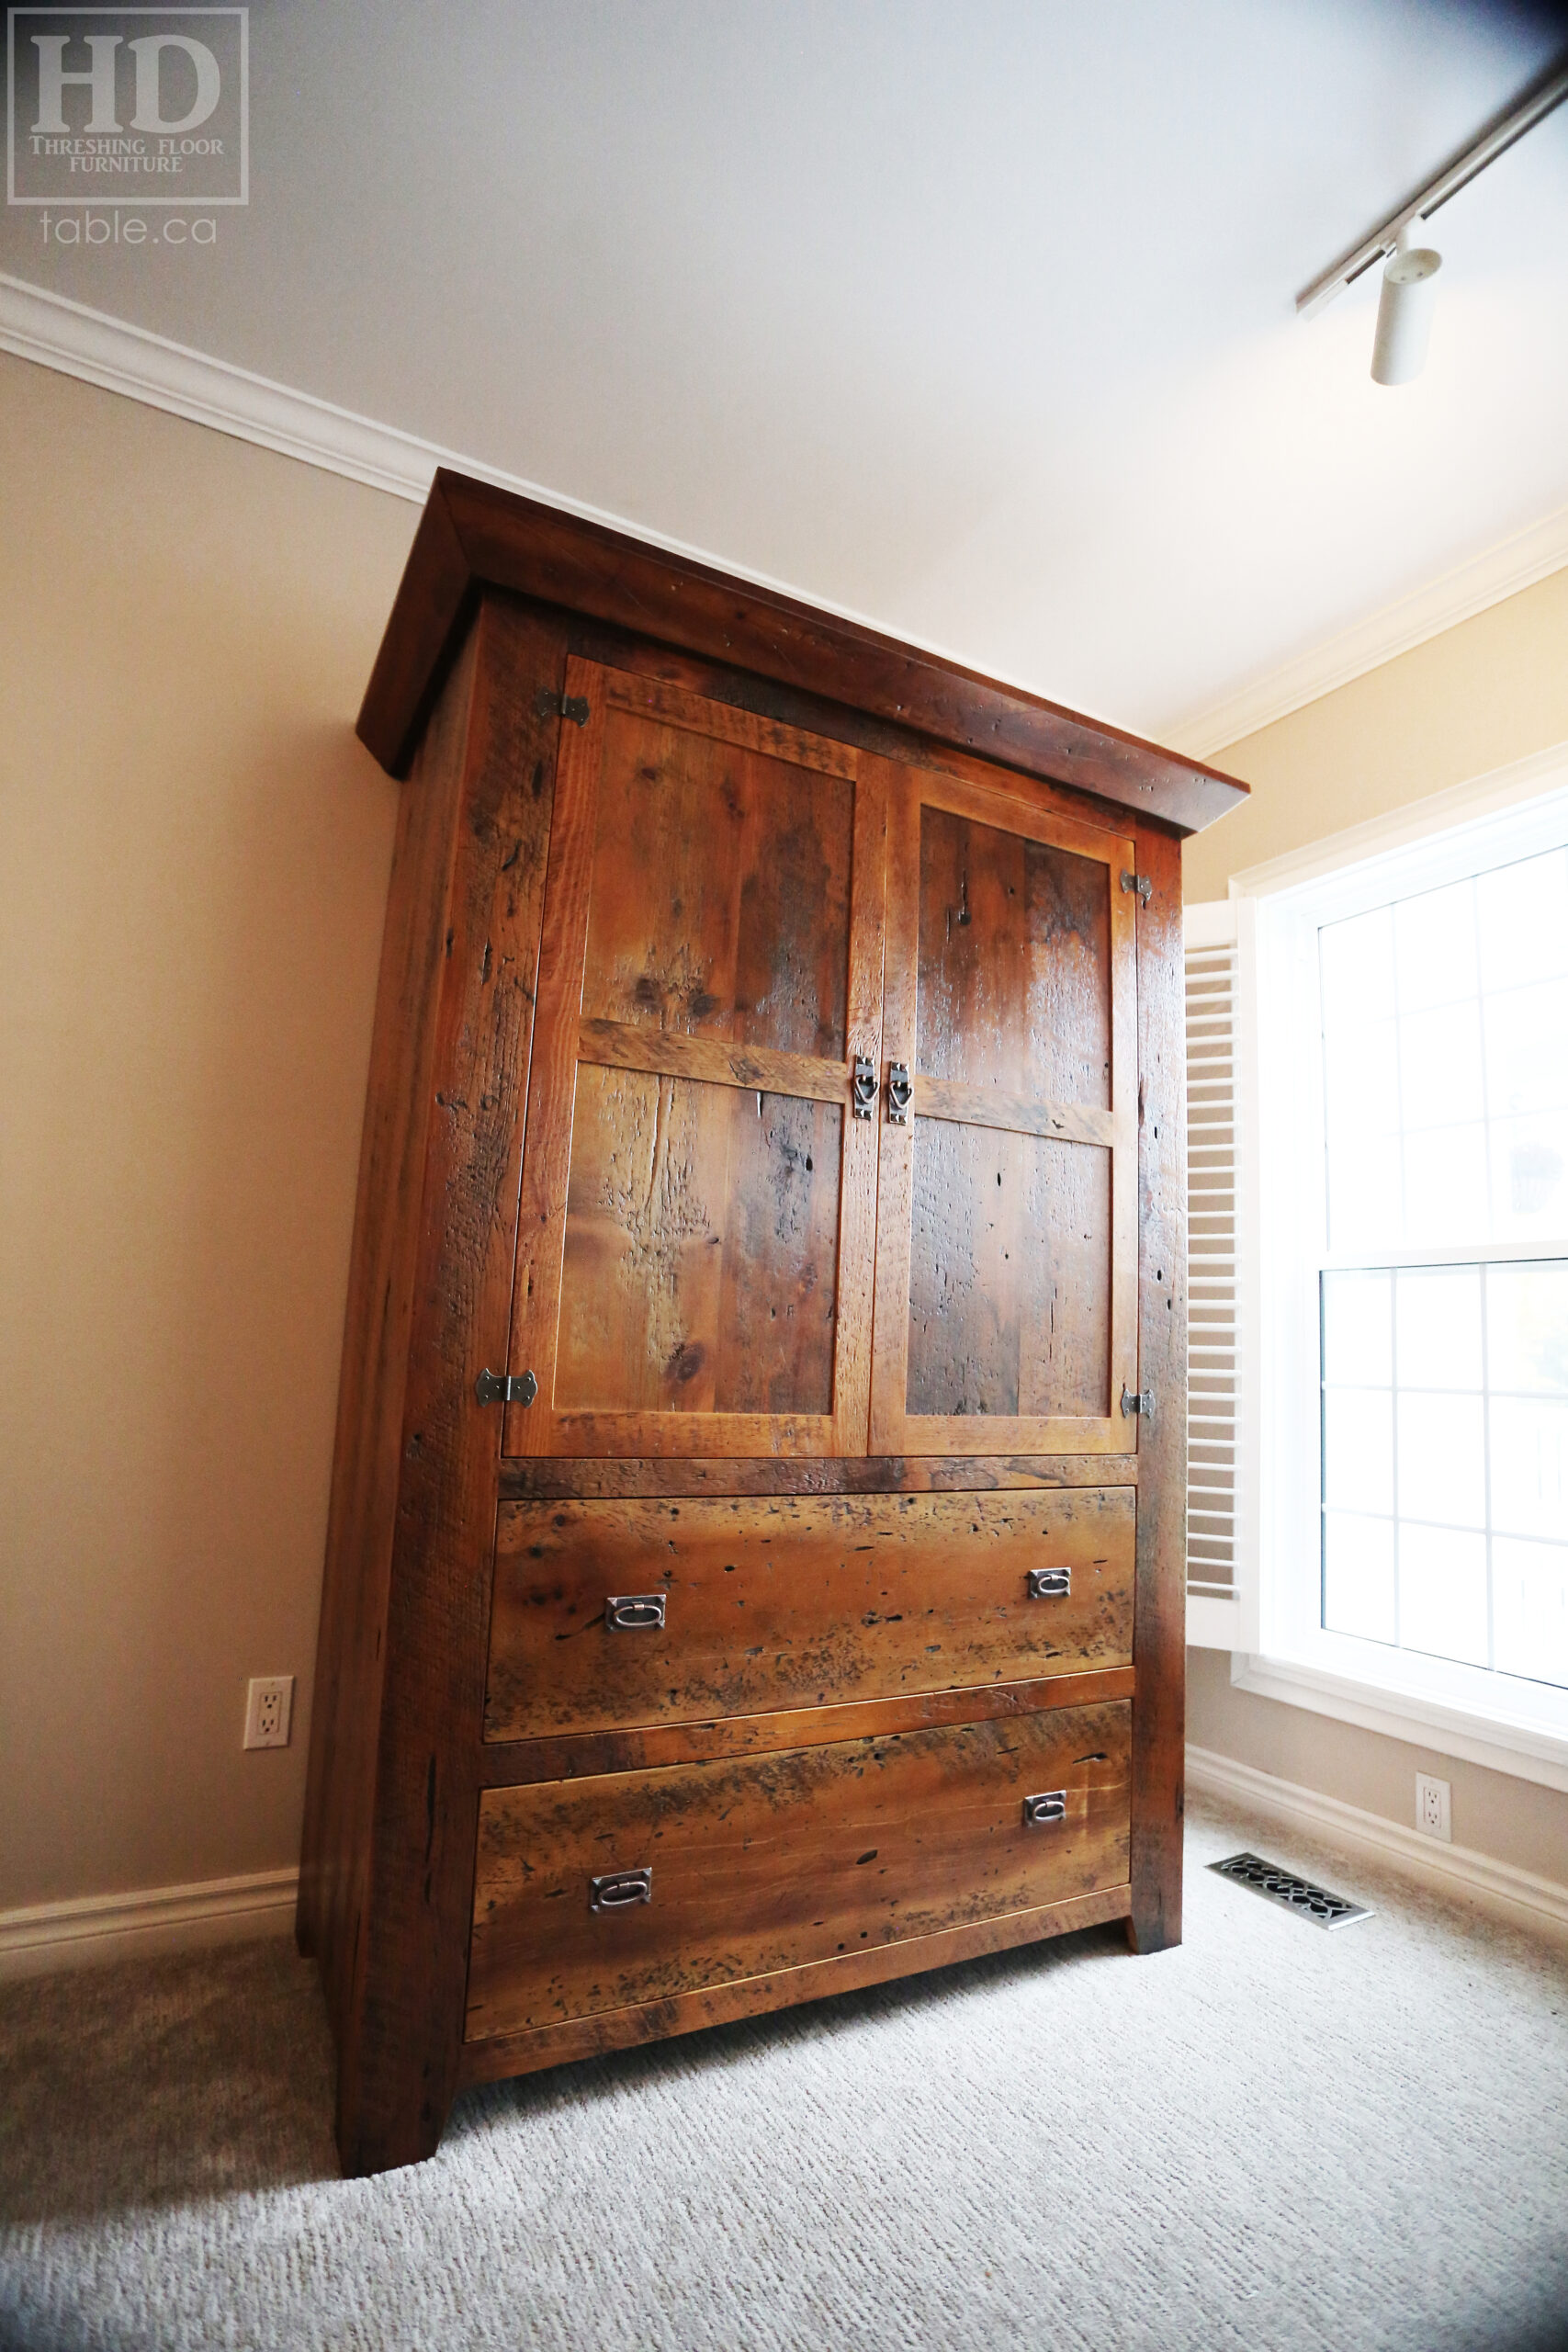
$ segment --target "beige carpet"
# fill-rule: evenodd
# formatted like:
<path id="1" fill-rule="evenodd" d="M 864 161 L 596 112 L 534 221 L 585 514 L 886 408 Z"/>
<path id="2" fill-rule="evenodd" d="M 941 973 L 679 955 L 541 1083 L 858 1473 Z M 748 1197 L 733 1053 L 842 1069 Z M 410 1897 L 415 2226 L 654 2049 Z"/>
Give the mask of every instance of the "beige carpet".
<path id="1" fill-rule="evenodd" d="M 1189 1939 L 1179 1952 L 1134 1962 L 1113 1929 L 468 2096 L 434 2163 L 368 2182 L 339 2182 L 330 2139 L 329 2041 L 311 1973 L 276 1944 L 14 1985 L 0 1997 L 5 2131 L 0 2151 L 0 2338 L 8 2352 L 181 2352 L 197 2346 L 431 2352 L 574 2346 L 584 2352 L 1100 2352 L 1334 2347 L 1334 2352 L 1537 2352 L 1568 2344 L 1568 1964 L 1563 1956 L 1363 1864 L 1205 1806 L 1190 1829 Z M 1375 1919 L 1328 1935 L 1199 1867 L 1247 1844 L 1379 1906 Z"/>

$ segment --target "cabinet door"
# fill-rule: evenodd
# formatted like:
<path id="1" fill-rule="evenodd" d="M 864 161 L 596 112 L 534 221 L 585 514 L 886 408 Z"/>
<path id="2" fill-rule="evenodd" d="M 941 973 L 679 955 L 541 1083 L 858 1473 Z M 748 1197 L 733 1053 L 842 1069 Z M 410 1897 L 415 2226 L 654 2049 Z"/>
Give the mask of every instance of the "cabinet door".
<path id="1" fill-rule="evenodd" d="M 902 1124 L 884 1089 L 871 1451 L 880 1454 L 1134 1451 L 1136 1421 L 1121 1412 L 1122 1389 L 1136 1390 L 1136 1082 L 1134 851 L 1130 840 L 1034 808 L 1007 787 L 904 769 L 890 786 L 885 1057 L 909 1071 L 909 1102 Z"/>
<path id="2" fill-rule="evenodd" d="M 879 1063 L 886 797 L 884 765 L 848 749 L 637 675 L 573 660 L 565 690 L 589 715 L 561 728 L 525 1152 L 511 1366 L 536 1374 L 537 1401 L 506 1408 L 505 1450 L 527 1455 L 863 1453 L 868 1426 L 877 1120 L 852 1115 L 854 1057 Z"/>

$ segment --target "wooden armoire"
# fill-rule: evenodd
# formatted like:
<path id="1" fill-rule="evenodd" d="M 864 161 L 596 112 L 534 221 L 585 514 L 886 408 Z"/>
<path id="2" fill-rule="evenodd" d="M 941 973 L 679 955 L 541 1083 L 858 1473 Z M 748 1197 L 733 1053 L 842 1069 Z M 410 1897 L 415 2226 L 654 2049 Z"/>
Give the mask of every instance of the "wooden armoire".
<path id="1" fill-rule="evenodd" d="M 339 2051 L 339 2148 L 351 2174 L 428 2156 L 460 2087 L 1122 1917 L 1140 1953 L 1179 1937 L 1185 1455 L 1183 1019 L 1179 841 L 1245 791 L 1214 773 L 856 626 L 537 504 L 443 472 L 425 510 L 359 720 L 362 738 L 403 785 L 376 1019 L 346 1321 L 298 1927 L 322 1970 Z"/>

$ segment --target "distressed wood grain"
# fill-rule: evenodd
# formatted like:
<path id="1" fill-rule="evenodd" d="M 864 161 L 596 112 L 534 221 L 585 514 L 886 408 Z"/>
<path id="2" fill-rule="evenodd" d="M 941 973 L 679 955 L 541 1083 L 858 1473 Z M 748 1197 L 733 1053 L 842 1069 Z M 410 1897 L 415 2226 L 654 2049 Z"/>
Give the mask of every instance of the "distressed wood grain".
<path id="1" fill-rule="evenodd" d="M 604 1731 L 562 1734 L 486 1745 L 480 1769 L 483 1785 L 497 1787 L 586 1777 L 865 1736 L 879 1736 L 937 1725 L 1031 1714 L 1045 1709 L 1133 1698 L 1134 1672 L 1125 1666 L 790 1710 Z"/>
<path id="2" fill-rule="evenodd" d="M 824 1961 L 867 1942 L 890 1944 L 1122 1884 L 1127 1877 L 1129 1707 L 1116 1702 L 648 1772 L 487 1792 L 481 1803 L 467 2039 L 524 2030 Z M 592 1878 L 647 1867 L 652 1871 L 652 1901 L 615 1914 L 590 1909 Z M 1023 1799 L 1045 1789 L 1065 1791 L 1066 1818 L 1042 1829 L 1024 1826 Z"/>
<path id="3" fill-rule="evenodd" d="M 833 1703 L 1131 1663 L 1134 1494 L 1128 1488 L 997 1496 L 606 1501 L 501 1506 L 485 1736 L 499 1740 Z M 664 1605 L 662 1626 L 617 1631 L 606 1620 L 609 1596 L 657 1592 Z M 1031 1599 L 1028 1573 L 1049 1566 L 1067 1572 L 1068 1593 Z"/>
<path id="4" fill-rule="evenodd" d="M 944 1966 L 1123 1918 L 1128 1912 L 1129 1890 L 1123 1885 L 890 1944 L 865 1944 L 825 1961 L 526 2031 L 466 2042 L 459 2064 L 463 2084 L 477 2085 L 626 2048 Z"/>
<path id="5" fill-rule="evenodd" d="M 539 1382 L 538 1403 L 508 1413 L 507 1449 L 525 1453 L 864 1452 L 868 1404 L 876 1144 L 874 1126 L 848 1117 L 852 1055 L 879 1049 L 884 816 L 879 780 L 860 778 L 860 755 L 648 679 L 570 661 L 568 691 L 590 714 L 562 759 L 542 963 L 540 1042 L 533 1080 L 513 1358 Z"/>
<path id="6" fill-rule="evenodd" d="M 1244 798 L 1248 787 L 1207 767 L 847 620 L 541 503 L 439 468 L 426 512 L 441 526 L 421 526 L 359 717 L 360 735 L 389 769 L 400 774 L 413 750 L 431 677 L 440 667 L 467 605 L 481 585 L 503 589 L 870 712 L 963 751 L 1055 779 L 1189 830 L 1211 822 Z"/>
<path id="7" fill-rule="evenodd" d="M 431 1029 L 425 1058 L 402 1065 L 394 1082 L 417 1089 L 409 1114 L 420 1141 L 373 1185 L 409 1285 L 398 1329 L 396 1452 L 379 1453 L 369 1475 L 388 1528 L 388 1555 L 358 1558 L 356 1609 L 377 1658 L 379 1687 L 344 1684 L 334 1706 L 343 1733 L 365 1757 L 368 1796 L 352 1821 L 354 1910 L 342 1912 L 323 1967 L 337 1993 L 339 2148 L 347 2173 L 374 2172 L 434 2152 L 457 2084 L 482 1741 L 484 1661 L 501 1432 L 500 1415 L 474 1399 L 478 1371 L 503 1357 L 514 1258 L 523 1091 L 530 1047 L 556 739 L 561 722 L 536 714 L 538 689 L 561 690 L 564 638 L 511 609 L 485 606 L 477 618 L 471 687 L 446 731 L 429 821 L 442 845 L 418 887 L 424 923 L 435 915 L 434 948 L 419 958 L 413 1019 Z M 381 1016 L 394 1035 L 410 1012 L 403 988 L 384 966 Z"/>
<path id="8" fill-rule="evenodd" d="M 1138 922 L 1140 1101 L 1138 1174 L 1140 1234 L 1138 1310 L 1141 1385 L 1155 1395 L 1154 1416 L 1138 1423 L 1140 1481 L 1134 1645 L 1137 1681 L 1133 1754 L 1134 1804 L 1130 1934 L 1136 1951 L 1156 1952 L 1181 1939 L 1182 1835 L 1184 1808 L 1187 1302 L 1185 1011 L 1179 845 L 1170 834 L 1148 826 L 1137 837 L 1138 869 L 1153 881 L 1153 896 Z"/>
<path id="9" fill-rule="evenodd" d="M 1138 1465 L 1136 1454 L 1113 1456 L 1059 1454 L 1040 1456 L 785 1457 L 773 1460 L 682 1458 L 528 1458 L 502 1461 L 499 1488 L 503 1500 L 648 1495 L 888 1494 L 1137 1484 Z"/>

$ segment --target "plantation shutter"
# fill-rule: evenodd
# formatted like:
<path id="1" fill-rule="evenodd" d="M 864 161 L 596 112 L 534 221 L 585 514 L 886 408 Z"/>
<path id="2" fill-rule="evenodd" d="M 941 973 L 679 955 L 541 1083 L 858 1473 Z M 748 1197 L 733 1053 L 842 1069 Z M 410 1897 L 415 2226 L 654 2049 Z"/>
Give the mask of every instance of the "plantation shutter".
<path id="1" fill-rule="evenodd" d="M 1188 1099 L 1189 1323 L 1187 1638 L 1190 1645 L 1240 1648 L 1247 1544 L 1238 1475 L 1245 1369 L 1238 1279 L 1241 1273 L 1237 1074 L 1238 954 L 1235 905 L 1224 901 L 1192 905 L 1184 910 Z"/>

